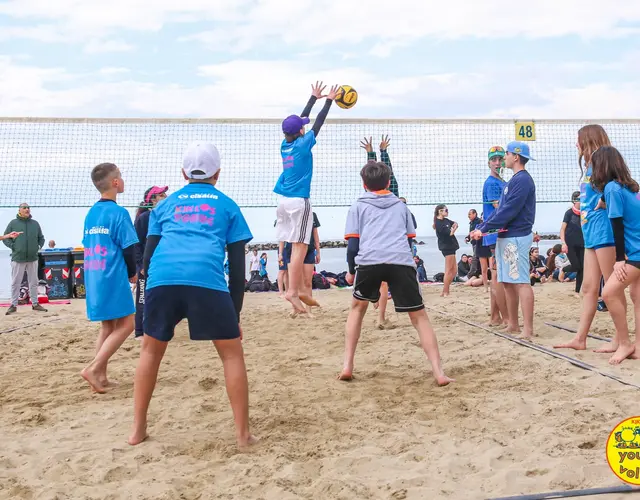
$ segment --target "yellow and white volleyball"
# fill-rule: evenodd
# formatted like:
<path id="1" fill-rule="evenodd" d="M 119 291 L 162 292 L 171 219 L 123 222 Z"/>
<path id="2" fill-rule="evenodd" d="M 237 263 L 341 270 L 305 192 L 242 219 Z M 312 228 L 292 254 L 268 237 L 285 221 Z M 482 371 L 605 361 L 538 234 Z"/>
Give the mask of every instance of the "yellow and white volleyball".
<path id="1" fill-rule="evenodd" d="M 358 94 L 356 90 L 350 86 L 346 85 L 342 85 L 339 89 L 336 97 L 335 102 L 340 108 L 345 109 L 349 109 L 353 107 L 356 103 L 358 98 Z"/>

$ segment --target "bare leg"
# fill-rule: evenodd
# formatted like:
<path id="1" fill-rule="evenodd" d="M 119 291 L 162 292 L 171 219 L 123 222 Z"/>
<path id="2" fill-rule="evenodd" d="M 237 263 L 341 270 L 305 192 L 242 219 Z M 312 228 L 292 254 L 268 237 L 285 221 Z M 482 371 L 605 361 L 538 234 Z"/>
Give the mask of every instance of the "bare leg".
<path id="1" fill-rule="evenodd" d="M 241 448 L 254 444 L 258 440 L 250 433 L 249 424 L 249 409 L 248 382 L 243 350 L 241 340 L 239 338 L 231 340 L 227 340 L 213 341 L 223 364 L 227 394 L 232 408 L 236 430 L 237 445 Z"/>
<path id="2" fill-rule="evenodd" d="M 484 292 L 489 292 L 489 288 L 488 271 L 489 262 L 487 258 L 480 258 L 479 260 L 481 268 L 481 273 L 482 281 L 484 288 Z"/>
<path id="3" fill-rule="evenodd" d="M 345 348 L 343 368 L 338 378 L 339 380 L 348 381 L 353 379 L 354 358 L 357 345 L 361 332 L 362 322 L 368 307 L 368 302 L 358 300 L 353 297 L 350 311 L 347 319 L 345 333 Z"/>
<path id="4" fill-rule="evenodd" d="M 524 327 L 523 332 L 523 337 L 530 340 L 533 336 L 534 299 L 533 288 L 528 284 L 520 284 L 516 286 L 523 314 Z M 516 317 L 516 324 L 517 322 L 517 315 Z"/>
<path id="5" fill-rule="evenodd" d="M 610 364 L 619 364 L 626 359 L 635 353 L 636 345 L 630 341 L 629 334 L 628 324 L 626 316 L 626 304 L 624 300 L 624 290 L 630 283 L 634 283 L 640 276 L 640 270 L 627 264 L 627 278 L 624 282 L 620 282 L 615 276 L 611 276 L 607 281 L 603 290 L 602 295 L 615 326 L 617 349 L 609 361 Z"/>
<path id="6" fill-rule="evenodd" d="M 303 271 L 303 282 L 302 295 L 305 296 L 312 297 L 313 291 L 312 286 L 312 282 L 314 271 L 314 264 L 304 264 Z M 311 306 L 306 304 L 307 313 L 311 316 Z"/>
<path id="7" fill-rule="evenodd" d="M 389 290 L 387 282 L 382 282 L 380 289 L 380 299 L 377 306 L 378 316 L 378 322 L 377 324 L 379 329 L 384 329 L 387 322 L 386 316 L 386 312 L 388 301 L 388 294 Z"/>
<path id="8" fill-rule="evenodd" d="M 509 333 L 519 334 L 520 330 L 518 322 L 518 308 L 519 298 L 516 285 L 512 284 L 503 283 L 508 311 L 508 326 L 506 331 Z"/>
<path id="9" fill-rule="evenodd" d="M 279 294 L 280 297 L 284 298 L 285 294 L 285 275 L 288 271 L 279 270 L 277 278 Z"/>
<path id="10" fill-rule="evenodd" d="M 632 359 L 640 359 L 640 279 L 636 279 L 631 285 L 630 291 L 630 295 L 633 302 L 634 307 L 635 327 L 635 349 L 634 353 L 629 357 Z"/>
<path id="11" fill-rule="evenodd" d="M 106 392 L 106 387 L 101 380 L 106 380 L 107 365 L 109 360 L 121 346 L 134 329 L 134 314 L 130 316 L 116 320 L 116 326 L 112 333 L 106 338 L 93 361 L 86 367 L 81 372 L 82 377 L 88 382 L 95 392 L 102 393 Z"/>
<path id="12" fill-rule="evenodd" d="M 96 346 L 95 355 L 96 357 L 105 341 L 113 332 L 117 326 L 117 320 L 105 320 L 107 321 L 102 321 L 96 341 Z M 109 382 L 105 367 L 105 372 L 99 375 L 99 382 L 103 387 L 107 387 L 117 385 L 116 383 Z"/>
<path id="13" fill-rule="evenodd" d="M 436 336 L 425 309 L 418 311 L 410 312 L 409 316 L 414 327 L 418 333 L 422 347 L 426 355 L 432 366 L 432 371 L 438 385 L 445 386 L 455 380 L 446 376 L 442 367 L 440 355 Z"/>
<path id="14" fill-rule="evenodd" d="M 142 442 L 148 437 L 147 430 L 147 417 L 149 404 L 157 381 L 158 370 L 168 345 L 168 342 L 163 342 L 151 337 L 145 335 L 141 348 L 140 358 L 136 369 L 134 383 L 134 419 L 132 432 L 128 440 L 129 445 L 136 445 Z"/>
<path id="15" fill-rule="evenodd" d="M 445 257 L 445 270 L 444 283 L 443 290 L 441 294 L 442 297 L 447 297 L 450 293 L 450 285 L 455 277 L 456 269 L 456 255 L 449 255 Z"/>
<path id="16" fill-rule="evenodd" d="M 606 247 L 595 251 L 600 269 L 605 282 L 606 284 L 613 273 L 613 267 L 615 263 L 615 247 Z M 601 353 L 607 353 L 616 352 L 618 349 L 618 340 L 616 336 L 610 344 L 598 349 L 594 350 L 594 352 Z M 621 298 L 624 309 L 625 319 L 627 309 L 626 298 L 623 292 Z M 596 302 L 596 310 L 597 308 L 597 300 Z M 628 266 L 634 269 L 633 266 Z"/>
<path id="17" fill-rule="evenodd" d="M 506 299 L 505 289 L 503 283 L 499 282 L 497 278 L 497 267 L 495 261 L 495 257 L 491 257 L 492 278 L 491 282 L 492 288 L 492 293 L 495 298 L 497 308 L 502 319 L 502 324 L 508 327 L 509 319 L 508 321 L 509 316 Z"/>
<path id="18" fill-rule="evenodd" d="M 586 249 L 584 259 L 584 271 L 582 289 L 583 298 L 579 324 L 577 332 L 575 336 L 570 342 L 554 345 L 554 348 L 569 348 L 577 350 L 586 350 L 586 345 L 587 335 L 598 307 L 597 306 L 601 273 L 595 249 Z"/>
<path id="19" fill-rule="evenodd" d="M 289 278 L 289 289 L 286 293 L 285 297 L 292 305 L 295 313 L 305 313 L 306 311 L 300 297 L 301 291 L 303 284 L 304 263 L 304 258 L 306 254 L 308 245 L 301 243 L 293 243 L 290 262 L 288 266 Z"/>

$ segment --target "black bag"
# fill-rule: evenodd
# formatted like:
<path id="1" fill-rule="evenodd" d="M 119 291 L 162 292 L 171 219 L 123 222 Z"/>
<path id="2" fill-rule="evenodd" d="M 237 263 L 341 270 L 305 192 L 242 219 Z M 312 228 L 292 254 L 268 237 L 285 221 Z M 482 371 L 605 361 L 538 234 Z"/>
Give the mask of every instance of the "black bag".
<path id="1" fill-rule="evenodd" d="M 444 282 L 444 274 L 445 273 L 441 272 L 436 274 L 433 276 L 433 281 L 436 282 Z"/>
<path id="2" fill-rule="evenodd" d="M 312 280 L 312 288 L 315 289 L 329 289 L 331 285 L 330 284 L 328 280 L 321 274 L 315 274 L 313 275 Z"/>

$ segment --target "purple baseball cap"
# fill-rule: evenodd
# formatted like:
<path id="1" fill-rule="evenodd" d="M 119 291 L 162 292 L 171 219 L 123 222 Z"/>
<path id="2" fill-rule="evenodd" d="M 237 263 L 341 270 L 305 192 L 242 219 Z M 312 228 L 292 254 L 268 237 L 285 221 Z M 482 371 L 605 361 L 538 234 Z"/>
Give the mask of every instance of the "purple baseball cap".
<path id="1" fill-rule="evenodd" d="M 307 117 L 302 118 L 296 115 L 289 115 L 282 123 L 282 129 L 285 134 L 290 135 L 294 135 L 298 133 L 304 126 L 310 123 L 310 119 Z"/>

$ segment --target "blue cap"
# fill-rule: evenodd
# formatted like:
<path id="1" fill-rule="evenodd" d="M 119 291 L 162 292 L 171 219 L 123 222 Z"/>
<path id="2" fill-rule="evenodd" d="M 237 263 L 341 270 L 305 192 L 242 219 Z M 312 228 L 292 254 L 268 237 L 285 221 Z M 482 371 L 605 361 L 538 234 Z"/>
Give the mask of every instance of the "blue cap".
<path id="1" fill-rule="evenodd" d="M 535 161 L 535 159 L 530 156 L 530 150 L 529 146 L 525 143 L 517 141 L 512 141 L 507 145 L 506 150 L 507 152 L 521 156 L 524 158 Z"/>
<path id="2" fill-rule="evenodd" d="M 282 129 L 285 134 L 290 135 L 294 135 L 298 133 L 304 126 L 310 123 L 310 119 L 307 117 L 302 118 L 296 115 L 289 115 L 282 123 Z"/>

